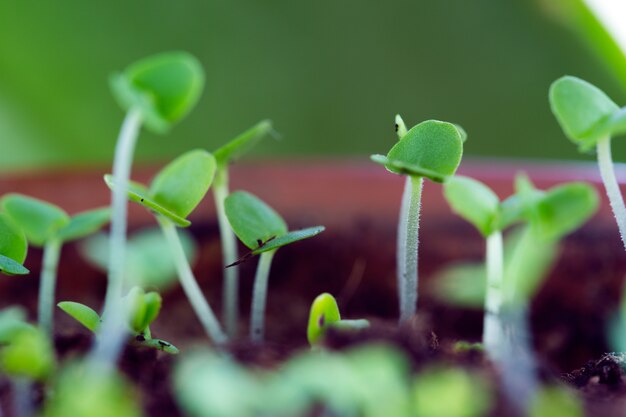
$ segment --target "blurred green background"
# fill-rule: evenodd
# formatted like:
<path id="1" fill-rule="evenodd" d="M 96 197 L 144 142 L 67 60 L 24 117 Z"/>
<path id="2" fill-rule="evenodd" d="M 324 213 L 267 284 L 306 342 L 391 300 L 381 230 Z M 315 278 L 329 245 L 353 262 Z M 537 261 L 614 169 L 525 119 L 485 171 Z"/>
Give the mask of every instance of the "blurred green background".
<path id="1" fill-rule="evenodd" d="M 578 155 L 574 146 L 568 143 L 550 113 L 546 94 L 551 81 L 566 73 L 583 77 L 604 89 L 619 103 L 626 104 L 626 65 L 622 56 L 578 0 L 440 0 L 436 1 L 322 0 L 311 2 L 288 0 L 107 1 L 95 2 L 80 0 L 34 1 L 0 2 L 0 170 L 67 165 L 108 165 L 123 114 L 109 94 L 108 76 L 134 60 L 163 50 L 186 49 L 201 59 L 207 74 L 207 86 L 197 109 L 166 137 L 143 132 L 136 154 L 137 161 L 163 160 L 196 146 L 213 149 L 262 118 L 271 118 L 282 139 L 270 140 L 257 148 L 256 156 L 360 156 L 386 151 L 394 140 L 393 115 L 400 112 L 410 126 L 429 117 L 461 123 L 470 134 L 466 155 L 532 158 L 592 158 Z M 617 143 L 616 160 L 626 159 L 626 147 Z"/>

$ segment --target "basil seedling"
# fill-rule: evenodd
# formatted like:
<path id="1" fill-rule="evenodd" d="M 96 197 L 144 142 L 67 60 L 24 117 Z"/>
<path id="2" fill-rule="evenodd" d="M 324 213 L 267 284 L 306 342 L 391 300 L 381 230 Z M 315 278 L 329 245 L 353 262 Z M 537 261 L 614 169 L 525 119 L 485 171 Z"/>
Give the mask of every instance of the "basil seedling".
<path id="1" fill-rule="evenodd" d="M 225 200 L 225 213 L 234 232 L 237 236 L 251 251 L 248 256 L 261 255 L 255 276 L 251 312 L 250 338 L 254 341 L 262 341 L 264 333 L 264 316 L 266 301 L 268 280 L 272 259 L 278 248 L 295 242 L 315 236 L 324 230 L 323 225 L 289 232 L 285 221 L 278 213 L 265 203 L 250 193 L 238 191 L 229 195 Z"/>
<path id="2" fill-rule="evenodd" d="M 430 120 L 420 123 L 407 131 L 402 118 L 396 116 L 396 129 L 399 139 L 386 156 L 373 154 L 372 161 L 383 165 L 392 173 L 408 176 L 402 198 L 398 228 L 397 265 L 397 277 L 400 305 L 400 322 L 404 322 L 414 315 L 417 307 L 418 285 L 418 238 L 421 197 L 424 178 L 440 183 L 453 176 L 461 160 L 463 151 L 463 142 L 466 137 L 465 132 L 452 123 Z"/>
<path id="3" fill-rule="evenodd" d="M 224 202 L 229 193 L 229 179 L 228 166 L 246 152 L 265 136 L 272 131 L 272 123 L 268 120 L 263 120 L 213 152 L 217 163 L 217 168 L 213 188 L 213 193 L 219 225 L 224 269 L 223 292 L 223 317 L 227 333 L 231 337 L 236 336 L 239 311 L 238 295 L 239 291 L 239 268 L 235 265 L 227 269 L 226 266 L 235 263 L 238 258 L 237 244 L 235 235 L 230 227 L 225 213 Z"/>
<path id="4" fill-rule="evenodd" d="M 71 217 L 59 207 L 47 202 L 20 194 L 7 194 L 2 199 L 2 206 L 6 212 L 23 231 L 30 244 L 39 247 L 43 247 L 43 261 L 40 280 L 38 311 L 38 322 L 43 331 L 52 335 L 53 327 L 53 308 L 58 266 L 62 245 L 67 242 L 85 237 L 97 231 L 109 221 L 110 213 L 109 208 L 101 208 L 83 212 Z"/>
<path id="5" fill-rule="evenodd" d="M 369 327 L 369 321 L 364 319 L 350 320 L 341 319 L 340 312 L 335 298 L 330 293 L 322 293 L 316 297 L 311 306 L 307 331 L 307 338 L 311 346 L 317 345 L 322 342 L 325 334 L 328 328 L 335 328 L 343 330 L 356 330 Z"/>

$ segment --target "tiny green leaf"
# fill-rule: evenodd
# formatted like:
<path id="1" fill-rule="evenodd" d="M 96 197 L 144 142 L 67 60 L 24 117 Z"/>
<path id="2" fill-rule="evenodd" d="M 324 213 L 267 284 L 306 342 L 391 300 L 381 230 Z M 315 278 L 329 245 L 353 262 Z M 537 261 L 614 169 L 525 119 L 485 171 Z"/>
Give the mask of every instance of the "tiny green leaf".
<path id="1" fill-rule="evenodd" d="M 204 85 L 204 73 L 201 65 L 195 57 L 185 52 L 167 52 L 145 58 L 132 64 L 121 73 L 115 74 L 111 79 L 111 85 L 113 93 L 121 107 L 127 111 L 134 107 L 139 110 L 146 127 L 158 133 L 166 132 L 174 124 L 188 114 L 198 101 Z"/>
<path id="2" fill-rule="evenodd" d="M 243 243 L 249 248 L 255 250 L 266 243 L 270 243 L 269 239 L 275 239 L 288 233 L 287 226 L 284 220 L 278 213 L 265 203 L 255 196 L 247 192 L 237 191 L 229 195 L 224 201 L 226 215 L 234 232 Z"/>
<path id="3" fill-rule="evenodd" d="M 267 134 L 272 131 L 272 122 L 269 120 L 263 120 L 255 125 L 213 152 L 217 162 L 218 166 L 224 166 L 232 162 L 237 159 L 255 145 Z"/>
<path id="4" fill-rule="evenodd" d="M 550 88 L 549 97 L 552 111 L 568 138 L 573 142 L 578 145 L 581 150 L 587 150 L 595 145 L 603 134 L 603 123 L 609 119 L 619 108 L 605 93 L 593 85 L 581 79 L 571 76 L 564 76 L 553 83 Z"/>
<path id="5" fill-rule="evenodd" d="M 207 151 L 198 149 L 190 151 L 178 157 L 159 172 L 152 182 L 149 189 L 150 195 L 154 201 L 182 218 L 187 217 L 195 208 L 206 194 L 212 182 L 215 175 L 216 164 L 214 156 Z"/>
<path id="6" fill-rule="evenodd" d="M 34 327 L 29 327 L 21 330 L 12 337 L 9 343 L 0 352 L 0 363 L 4 372 L 10 375 L 24 377 L 33 380 L 40 381 L 46 379 L 52 371 L 55 365 L 54 353 L 50 342 L 44 333 L 40 330 Z"/>
<path id="7" fill-rule="evenodd" d="M 0 213 L 0 255 L 10 259 L 19 264 L 23 263 L 26 257 L 28 245 L 26 238 L 23 232 L 8 215 L 4 213 Z M 0 270 L 4 270 L 4 268 L 0 264 Z"/>
<path id="8" fill-rule="evenodd" d="M 444 195 L 454 211 L 466 220 L 471 223 L 485 236 L 490 235 L 495 229 L 495 221 L 499 213 L 500 202 L 498 196 L 488 187 L 484 184 L 478 181 L 468 177 L 458 176 L 454 176 L 447 181 L 444 186 Z"/>
<path id="9" fill-rule="evenodd" d="M 385 165 L 388 170 L 397 174 L 426 177 L 436 182 L 443 182 L 454 174 L 461 160 L 463 149 L 463 140 L 461 134 L 454 124 L 445 122 L 430 120 L 421 123 L 410 129 L 392 148 L 386 156 L 374 155 L 370 158 L 375 162 Z"/>
<path id="10" fill-rule="evenodd" d="M 21 264 L 15 261 L 14 260 L 3 255 L 0 255 L 0 272 L 1 272 L 7 275 L 25 275 L 31 272 Z"/>
<path id="11" fill-rule="evenodd" d="M 162 303 L 162 298 L 158 293 L 154 292 L 150 292 L 145 294 L 143 299 L 145 306 L 144 315 L 142 319 L 142 325 L 143 329 L 147 328 L 156 318 L 160 311 Z"/>
<path id="12" fill-rule="evenodd" d="M 153 349 L 160 350 L 169 354 L 175 355 L 179 353 L 179 349 L 171 343 L 160 339 L 150 338 L 140 341 L 134 340 L 133 344 L 140 346 L 147 347 Z"/>
<path id="13" fill-rule="evenodd" d="M 5 211 L 24 232 L 28 241 L 36 246 L 42 246 L 50 239 L 55 238 L 59 230 L 69 224 L 70 219 L 67 213 L 55 205 L 34 198 L 19 194 L 8 194 L 2 198 L 2 204 Z"/>
<path id="14" fill-rule="evenodd" d="M 311 306 L 307 331 L 307 339 L 311 345 L 315 345 L 323 338 L 326 328 L 331 324 L 340 320 L 341 318 L 337 303 L 334 297 L 328 293 L 322 293 L 316 297 Z"/>
<path id="15" fill-rule="evenodd" d="M 291 231 L 284 235 L 275 238 L 263 244 L 261 248 L 257 249 L 252 252 L 255 255 L 277 249 L 283 246 L 315 236 L 326 230 L 324 226 L 317 226 L 299 230 Z"/>
<path id="16" fill-rule="evenodd" d="M 65 242 L 82 238 L 94 233 L 108 223 L 110 218 L 110 208 L 106 207 L 87 211 L 78 214 L 72 217 L 69 223 L 59 231 L 58 238 Z"/>
<path id="17" fill-rule="evenodd" d="M 100 317 L 94 310 L 87 306 L 76 302 L 66 301 L 64 302 L 60 302 L 56 305 L 66 313 L 72 317 L 89 330 L 94 333 L 97 333 L 100 323 Z"/>

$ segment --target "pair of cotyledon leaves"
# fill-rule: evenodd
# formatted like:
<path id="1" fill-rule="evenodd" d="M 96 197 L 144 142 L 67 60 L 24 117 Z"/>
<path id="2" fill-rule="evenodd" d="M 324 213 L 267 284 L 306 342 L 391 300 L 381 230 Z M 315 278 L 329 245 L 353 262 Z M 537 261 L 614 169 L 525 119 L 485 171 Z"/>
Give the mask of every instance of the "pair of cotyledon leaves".
<path id="1" fill-rule="evenodd" d="M 488 236 L 495 231 L 504 229 L 517 222 L 526 221 L 531 225 L 539 238 L 550 240 L 556 240 L 576 229 L 593 215 L 597 209 L 599 200 L 596 190 L 588 184 L 575 182 L 557 186 L 545 191 L 536 189 L 526 176 L 521 175 L 516 178 L 516 194 L 501 202 L 496 194 L 484 184 L 471 178 L 460 176 L 453 177 L 444 185 L 444 193 L 453 210 L 476 227 L 484 236 Z"/>
<path id="2" fill-rule="evenodd" d="M 40 247 L 52 240 L 66 242 L 82 238 L 98 230 L 109 221 L 110 213 L 109 208 L 100 208 L 83 212 L 71 217 L 60 207 L 38 199 L 15 193 L 3 197 L 1 203 L 5 214 L 0 214 L 0 228 L 13 229 L 13 234 L 0 232 L 0 254 L 4 255 L 0 260 L 0 268 L 3 272 L 11 274 L 21 274 L 29 272 L 21 265 L 26 255 L 27 243 Z M 5 261 L 7 257 L 16 262 L 12 263 Z"/>
<path id="3" fill-rule="evenodd" d="M 383 165 L 392 173 L 428 178 L 436 182 L 443 182 L 455 173 L 461 161 L 463 150 L 463 142 L 468 138 L 463 129 L 456 125 L 451 123 L 433 120 L 427 120 L 413 127 L 393 146 L 387 155 L 374 155 L 370 158 L 375 162 Z"/>
<path id="4" fill-rule="evenodd" d="M 552 110 L 568 138 L 577 145 L 581 151 L 586 151 L 595 146 L 599 139 L 609 136 L 614 136 L 626 133 L 626 108 L 620 108 L 602 91 L 593 85 L 581 79 L 571 76 L 564 76 L 553 83 L 550 88 L 549 97 Z"/>

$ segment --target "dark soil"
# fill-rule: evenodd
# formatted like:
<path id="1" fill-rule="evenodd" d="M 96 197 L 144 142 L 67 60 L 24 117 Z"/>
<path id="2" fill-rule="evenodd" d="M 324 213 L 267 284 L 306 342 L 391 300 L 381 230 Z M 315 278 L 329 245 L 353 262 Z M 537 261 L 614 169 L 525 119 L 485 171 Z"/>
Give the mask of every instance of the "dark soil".
<path id="1" fill-rule="evenodd" d="M 307 349 L 305 334 L 309 305 L 315 296 L 324 291 L 335 293 L 345 318 L 369 318 L 373 324 L 369 330 L 348 334 L 330 333 L 326 341 L 329 348 L 338 349 L 372 341 L 386 341 L 405 351 L 416 371 L 428 363 L 442 361 L 479 370 L 497 382 L 497 373 L 479 351 L 456 353 L 450 348 L 457 340 L 480 341 L 482 329 L 482 311 L 457 308 L 443 304 L 432 296 L 432 275 L 451 261 L 483 259 L 484 243 L 471 227 L 459 220 L 429 220 L 421 228 L 419 319 L 401 328 L 396 327 L 397 303 L 395 280 L 395 226 L 391 224 L 374 224 L 356 219 L 344 228 L 329 230 L 318 237 L 279 250 L 272 267 L 266 321 L 266 344 L 254 347 L 243 338 L 228 346 L 234 357 L 244 364 L 273 368 L 300 349 Z M 585 401 L 588 416 L 621 416 L 626 406 L 626 389 L 622 355 L 604 355 L 612 349 L 607 345 L 605 325 L 616 310 L 621 296 L 622 279 L 626 264 L 616 230 L 602 223 L 589 225 L 566 240 L 560 261 L 533 301 L 530 312 L 532 335 L 544 379 L 564 382 L 576 388 Z M 159 352 L 128 347 L 121 361 L 121 368 L 140 388 L 147 413 L 152 417 L 181 415 L 171 393 L 170 377 L 175 358 Z M 98 308 L 105 290 L 105 276 L 88 266 L 81 258 L 74 244 L 63 249 L 56 300 L 73 300 Z M 206 339 L 180 287 L 165 293 L 162 313 L 152 327 L 153 336 L 173 342 L 183 352 L 195 344 L 206 344 Z M 215 310 L 221 312 L 221 258 L 217 231 L 214 225 L 194 225 L 192 231 L 199 243 L 200 253 L 195 269 L 199 282 Z M 34 272 L 30 277 L 5 279 L 0 285 L 3 305 L 18 304 L 27 306 L 34 320 L 40 252 L 32 249 L 27 266 Z M 66 315 L 56 311 L 56 347 L 60 358 L 65 359 L 88 350 L 92 338 Z M 242 313 L 241 334 L 245 336 L 252 282 L 256 261 L 252 260 L 242 265 Z M 516 415 L 501 395 L 492 416 Z M 294 228 L 317 223 L 313 217 L 289 223 Z M 1 404 L 6 404 L 7 385 L 0 383 Z"/>

